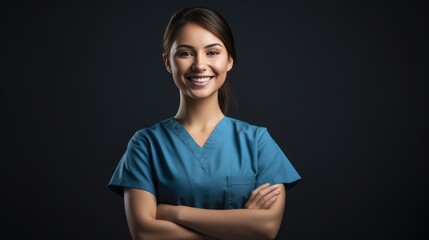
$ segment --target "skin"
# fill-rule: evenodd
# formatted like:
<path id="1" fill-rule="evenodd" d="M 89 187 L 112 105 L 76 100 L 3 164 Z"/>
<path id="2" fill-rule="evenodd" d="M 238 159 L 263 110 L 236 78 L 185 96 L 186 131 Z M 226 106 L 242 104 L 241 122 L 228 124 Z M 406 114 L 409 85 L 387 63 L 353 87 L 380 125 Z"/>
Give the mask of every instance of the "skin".
<path id="1" fill-rule="evenodd" d="M 243 209 L 225 210 L 214 210 L 202 209 L 184 206 L 176 206 L 164 204 L 158 204 L 155 196 L 147 191 L 136 189 L 124 189 L 124 202 L 127 219 L 131 234 L 134 240 L 141 239 L 274 239 L 281 224 L 286 198 L 286 193 L 283 184 L 272 185 L 264 184 L 253 190 Z M 210 32 L 196 24 L 187 23 L 179 32 L 168 54 L 162 56 L 167 69 L 172 75 L 174 81 L 180 92 L 180 104 L 176 117 L 199 145 L 203 146 L 216 125 L 224 116 L 218 104 L 218 91 L 225 81 L 228 71 L 233 67 L 233 62 L 221 40 Z M 196 86 L 189 78 L 200 76 L 210 77 L 209 82 L 203 87 Z"/>
<path id="2" fill-rule="evenodd" d="M 196 24 L 188 23 L 181 30 L 173 43 L 169 54 L 163 56 L 166 68 L 172 75 L 174 82 L 178 88 L 180 93 L 180 103 L 178 111 L 175 118 L 178 119 L 200 146 L 203 145 L 215 126 L 224 116 L 218 104 L 218 90 L 224 83 L 226 79 L 227 73 L 233 67 L 233 62 L 228 53 L 221 40 L 205 29 Z M 188 77 L 211 76 L 212 78 L 206 86 L 201 88 L 195 86 Z"/>

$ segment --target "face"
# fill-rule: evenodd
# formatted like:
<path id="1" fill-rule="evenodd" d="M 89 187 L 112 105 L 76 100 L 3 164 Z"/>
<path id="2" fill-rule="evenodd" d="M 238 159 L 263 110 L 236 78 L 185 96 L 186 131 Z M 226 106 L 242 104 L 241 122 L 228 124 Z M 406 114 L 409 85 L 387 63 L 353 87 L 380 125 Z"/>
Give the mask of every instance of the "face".
<path id="1" fill-rule="evenodd" d="M 196 24 L 191 23 L 187 23 L 178 33 L 169 53 L 163 57 L 167 70 L 172 74 L 175 84 L 183 94 L 192 98 L 197 99 L 207 98 L 216 94 L 219 88 L 224 84 L 228 71 L 232 68 L 233 62 L 228 53 L 222 41 L 213 34 L 204 28 Z"/>

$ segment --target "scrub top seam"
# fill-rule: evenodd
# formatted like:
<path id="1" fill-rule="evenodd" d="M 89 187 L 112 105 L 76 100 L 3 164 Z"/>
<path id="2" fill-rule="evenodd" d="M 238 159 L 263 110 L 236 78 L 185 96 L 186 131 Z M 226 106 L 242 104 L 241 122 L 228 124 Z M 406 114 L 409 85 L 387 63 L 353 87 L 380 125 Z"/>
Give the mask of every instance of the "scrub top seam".
<path id="1" fill-rule="evenodd" d="M 203 155 L 205 159 L 204 166 L 206 165 L 211 155 L 215 150 L 219 148 L 222 143 L 222 141 L 220 141 L 220 139 L 225 131 L 225 127 L 229 126 L 228 121 L 228 116 L 224 116 L 218 123 L 210 135 L 204 147 Z M 206 147 L 207 144 L 207 149 Z"/>
<path id="2" fill-rule="evenodd" d="M 206 170 L 206 165 L 210 157 L 210 155 L 218 146 L 222 142 L 218 140 L 222 135 L 223 129 L 223 125 L 226 124 L 228 117 L 224 116 L 216 125 L 212 132 L 210 134 L 205 143 L 203 147 L 199 146 L 187 130 L 175 119 L 171 117 L 168 122 L 171 127 L 176 135 L 188 149 L 196 158 L 199 163 L 204 170 Z"/>
<path id="3" fill-rule="evenodd" d="M 198 163 L 201 167 L 202 169 L 206 170 L 204 166 L 199 159 L 203 156 L 202 155 L 201 149 L 196 148 L 195 144 L 192 144 L 189 133 L 185 130 L 183 126 L 182 126 L 172 118 L 170 118 L 167 122 L 167 127 L 171 129 L 175 135 L 179 138 L 182 143 L 195 158 Z M 198 153 L 195 152 L 199 151 L 198 152 Z"/>

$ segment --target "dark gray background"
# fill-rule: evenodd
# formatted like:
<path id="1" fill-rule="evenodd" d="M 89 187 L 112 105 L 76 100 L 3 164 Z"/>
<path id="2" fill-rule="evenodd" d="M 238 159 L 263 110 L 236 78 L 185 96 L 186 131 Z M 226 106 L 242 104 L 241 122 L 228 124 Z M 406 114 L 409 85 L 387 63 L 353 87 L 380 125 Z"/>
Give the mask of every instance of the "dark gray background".
<path id="1" fill-rule="evenodd" d="M 232 110 L 228 115 L 254 124 L 266 126 L 304 179 L 288 193 L 286 210 L 278 239 L 426 239 L 428 235 L 428 86 L 428 1 L 259 1 L 252 3 L 221 1 L 158 1 L 76 2 L 2 3 L 2 16 L 1 141 L 1 213 L 3 221 L 2 234 L 13 233 L 8 239 L 130 239 L 121 198 L 107 190 L 106 185 L 132 134 L 137 130 L 174 115 L 178 106 L 178 91 L 164 68 L 161 57 L 161 41 L 163 32 L 171 14 L 181 7 L 203 5 L 217 10 L 228 20 L 235 35 L 239 62 L 228 77 L 240 107 Z"/>

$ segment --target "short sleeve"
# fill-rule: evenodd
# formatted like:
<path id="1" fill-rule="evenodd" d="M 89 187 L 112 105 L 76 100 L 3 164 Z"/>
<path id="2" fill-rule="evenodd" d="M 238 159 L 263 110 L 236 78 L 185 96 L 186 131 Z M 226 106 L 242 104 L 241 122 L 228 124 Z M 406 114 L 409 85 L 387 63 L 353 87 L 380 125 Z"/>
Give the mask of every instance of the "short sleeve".
<path id="1" fill-rule="evenodd" d="M 124 188 L 135 188 L 145 190 L 156 195 L 152 166 L 150 159 L 150 155 L 149 151 L 150 147 L 148 140 L 141 131 L 137 131 L 128 143 L 127 149 L 118 164 L 114 172 L 108 185 L 108 188 L 122 197 Z"/>
<path id="2" fill-rule="evenodd" d="M 281 183 L 285 184 L 286 189 L 289 189 L 297 183 L 301 178 L 300 176 L 289 160 L 281 149 L 271 136 L 266 128 L 261 128 L 258 135 L 257 145 L 258 151 L 258 165 L 257 184 L 258 186 L 265 183 L 276 184 Z"/>

